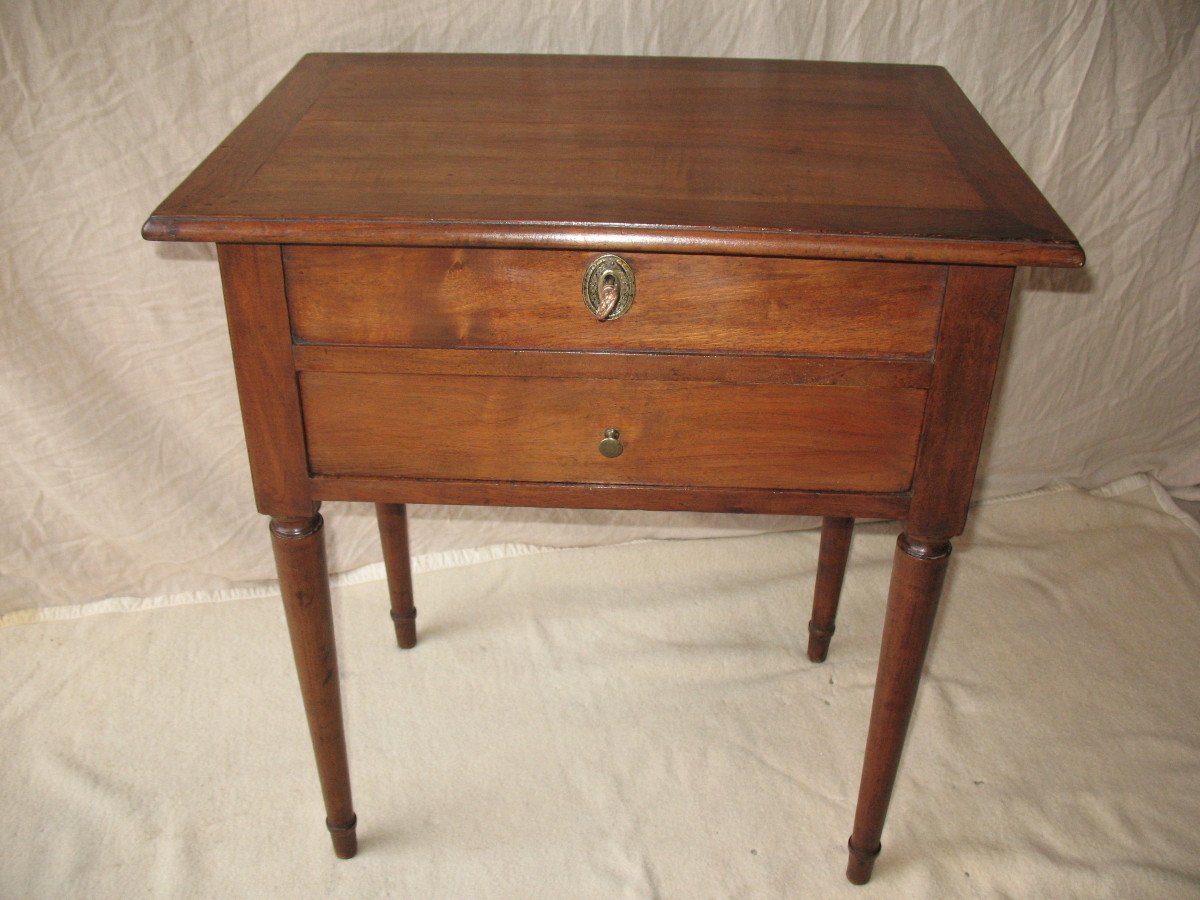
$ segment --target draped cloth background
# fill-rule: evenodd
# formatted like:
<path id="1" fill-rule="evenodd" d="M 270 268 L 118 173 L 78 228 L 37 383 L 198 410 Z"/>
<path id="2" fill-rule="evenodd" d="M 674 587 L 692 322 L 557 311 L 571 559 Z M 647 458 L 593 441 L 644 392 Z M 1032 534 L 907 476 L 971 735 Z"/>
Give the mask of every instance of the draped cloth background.
<path id="1" fill-rule="evenodd" d="M 994 496 L 1064 480 L 1086 488 L 1145 471 L 1173 490 L 1200 483 L 1200 143 L 1196 116 L 1200 95 L 1200 5 L 1190 2 L 846 2 L 631 0 L 625 2 L 296 0 L 254 3 L 188 3 L 183 0 L 9 0 L 0 6 L 0 410 L 0 612 L 83 603 L 97 598 L 218 589 L 273 576 L 265 525 L 253 508 L 213 247 L 147 245 L 137 232 L 147 214 L 305 52 L 344 50 L 503 51 L 799 58 L 933 63 L 945 65 L 1082 241 L 1090 260 L 1085 270 L 1019 272 L 1012 325 L 981 473 L 980 492 Z M 455 552 L 512 542 L 560 546 L 795 527 L 795 519 L 426 507 L 414 509 L 413 553 Z M 380 558 L 371 509 L 329 505 L 332 566 L 344 571 Z"/>

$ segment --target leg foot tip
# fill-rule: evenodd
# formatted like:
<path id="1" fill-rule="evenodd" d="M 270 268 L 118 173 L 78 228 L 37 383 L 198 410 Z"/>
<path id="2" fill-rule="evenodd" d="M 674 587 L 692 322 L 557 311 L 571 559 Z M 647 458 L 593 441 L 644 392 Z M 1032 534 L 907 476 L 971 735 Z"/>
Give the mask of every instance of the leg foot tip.
<path id="1" fill-rule="evenodd" d="M 846 873 L 847 880 L 851 883 L 857 885 L 865 885 L 870 880 L 875 861 L 881 851 L 881 845 L 877 845 L 874 850 L 868 851 L 861 850 L 856 847 L 852 839 L 848 842 L 849 858 Z"/>
<path id="2" fill-rule="evenodd" d="M 416 610 L 400 612 L 392 611 L 391 616 L 394 626 L 398 646 L 402 649 L 410 649 L 416 646 L 417 641 L 415 624 Z"/>
<path id="3" fill-rule="evenodd" d="M 335 855 L 341 859 L 351 859 L 357 854 L 357 844 L 356 829 L 357 819 L 355 815 L 346 826 L 336 826 L 326 821 L 331 838 Z"/>
<path id="4" fill-rule="evenodd" d="M 401 649 L 411 649 L 415 647 L 417 643 L 415 629 L 411 629 L 403 630 L 397 627 L 396 632 L 397 645 Z"/>
<path id="5" fill-rule="evenodd" d="M 807 653 L 809 660 L 815 663 L 820 663 L 826 660 L 831 640 L 834 633 L 834 627 L 823 628 L 810 621 L 808 626 L 809 634 L 809 639 Z"/>

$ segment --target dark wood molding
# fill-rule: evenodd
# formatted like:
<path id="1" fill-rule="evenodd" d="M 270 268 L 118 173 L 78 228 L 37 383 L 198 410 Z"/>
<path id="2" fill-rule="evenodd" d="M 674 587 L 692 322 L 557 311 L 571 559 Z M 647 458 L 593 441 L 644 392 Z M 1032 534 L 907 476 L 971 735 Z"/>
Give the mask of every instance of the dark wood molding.
<path id="1" fill-rule="evenodd" d="M 397 347 L 369 347 L 296 344 L 292 350 L 296 369 L 305 372 L 335 372 L 369 374 L 407 374 L 579 378 L 607 380 L 676 380 L 742 384 L 851 385 L 885 388 L 929 388 L 933 368 L 931 360 L 840 359 L 793 355 L 750 356 L 729 354 L 544 351 L 436 349 Z"/>
<path id="2" fill-rule="evenodd" d="M 839 515 L 853 517 L 903 519 L 908 510 L 909 494 L 846 493 L 803 491 L 710 489 L 682 486 L 594 485 L 485 481 L 313 476 L 309 482 L 315 499 L 416 504 L 457 504 L 587 509 L 688 510 L 703 512 L 733 512 L 796 515 Z"/>

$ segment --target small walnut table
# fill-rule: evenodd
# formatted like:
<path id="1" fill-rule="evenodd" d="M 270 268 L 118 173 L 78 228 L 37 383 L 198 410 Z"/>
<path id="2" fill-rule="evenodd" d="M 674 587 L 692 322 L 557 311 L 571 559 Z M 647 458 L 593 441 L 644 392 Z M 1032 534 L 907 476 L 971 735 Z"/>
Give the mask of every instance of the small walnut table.
<path id="1" fill-rule="evenodd" d="M 854 516 L 901 518 L 847 875 L 860 884 L 872 873 L 953 538 L 964 526 L 1016 266 L 1081 266 L 1078 242 L 942 68 L 766 61 L 571 57 L 323 54 L 307 56 L 151 216 L 142 231 L 149 240 L 216 241 L 257 506 L 267 515 L 335 853 L 350 858 L 356 844 L 319 503 L 325 499 L 376 503 L 399 645 L 416 643 L 404 504 L 441 503 L 812 514 L 825 517 L 807 655 L 819 663 L 830 643 Z"/>

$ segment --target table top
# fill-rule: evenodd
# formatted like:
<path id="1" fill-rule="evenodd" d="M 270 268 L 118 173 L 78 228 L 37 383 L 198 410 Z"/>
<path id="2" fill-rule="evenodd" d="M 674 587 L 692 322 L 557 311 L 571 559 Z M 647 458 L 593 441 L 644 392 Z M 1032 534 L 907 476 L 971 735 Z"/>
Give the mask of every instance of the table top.
<path id="1" fill-rule="evenodd" d="M 1084 255 L 1072 234 L 945 71 L 939 67 L 721 59 L 416 54 L 314 54 L 305 57 L 249 116 L 149 218 L 142 233 L 159 240 L 460 246 L 576 247 L 1012 265 L 1082 265 Z"/>

